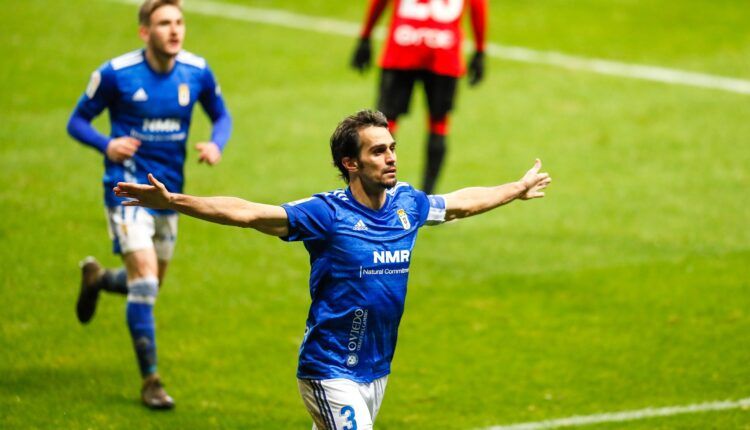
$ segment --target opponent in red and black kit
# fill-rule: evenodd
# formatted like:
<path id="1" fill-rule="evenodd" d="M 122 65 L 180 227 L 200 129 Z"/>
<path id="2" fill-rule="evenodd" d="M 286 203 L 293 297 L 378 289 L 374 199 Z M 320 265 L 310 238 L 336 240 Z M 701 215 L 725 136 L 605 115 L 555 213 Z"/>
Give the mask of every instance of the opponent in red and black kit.
<path id="1" fill-rule="evenodd" d="M 391 133 L 396 133 L 398 116 L 408 112 L 413 87 L 416 81 L 423 81 L 429 110 L 429 135 L 427 145 L 427 161 L 423 179 L 423 190 L 430 195 L 433 191 L 445 154 L 449 115 L 453 107 L 457 81 L 466 71 L 462 53 L 462 42 L 461 19 L 466 9 L 470 10 L 471 21 L 475 39 L 475 52 L 469 64 L 469 83 L 473 86 L 482 80 L 484 73 L 484 55 L 486 20 L 488 0 L 370 0 L 369 10 L 352 61 L 352 67 L 361 71 L 369 67 L 371 60 L 371 48 L 370 37 L 375 24 L 389 3 L 393 3 L 393 13 L 387 39 L 380 63 L 382 69 L 378 102 L 378 109 L 386 115 Z"/>

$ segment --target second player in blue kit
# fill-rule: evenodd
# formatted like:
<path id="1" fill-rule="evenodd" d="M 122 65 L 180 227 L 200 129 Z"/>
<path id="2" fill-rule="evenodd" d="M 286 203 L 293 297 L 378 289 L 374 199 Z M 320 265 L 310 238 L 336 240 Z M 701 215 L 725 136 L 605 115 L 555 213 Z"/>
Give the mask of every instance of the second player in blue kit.
<path id="1" fill-rule="evenodd" d="M 200 103 L 212 123 L 211 141 L 197 143 L 199 161 L 212 165 L 218 163 L 231 131 L 231 119 L 222 99 L 220 88 L 204 59 L 182 50 L 185 29 L 180 0 L 145 0 L 139 10 L 139 34 L 146 47 L 114 58 L 92 73 L 87 89 L 80 99 L 68 122 L 68 132 L 76 139 L 104 154 L 104 201 L 114 253 L 120 254 L 125 267 L 106 271 L 92 256 L 81 262 L 82 278 L 76 308 L 77 317 L 81 323 L 88 323 L 94 315 L 100 290 L 127 294 L 126 318 L 142 379 L 141 399 L 147 407 L 158 409 L 168 409 L 174 406 L 174 401 L 165 391 L 157 371 L 156 332 L 153 309 L 174 249 L 177 233 L 177 213 L 169 209 L 147 209 L 122 206 L 123 199 L 115 195 L 111 189 L 119 182 L 147 183 L 147 173 L 156 173 L 171 189 L 182 190 L 184 184 L 183 171 L 186 155 L 186 146 L 194 105 Z M 90 122 L 106 109 L 109 114 L 111 131 L 108 136 L 97 131 Z"/>

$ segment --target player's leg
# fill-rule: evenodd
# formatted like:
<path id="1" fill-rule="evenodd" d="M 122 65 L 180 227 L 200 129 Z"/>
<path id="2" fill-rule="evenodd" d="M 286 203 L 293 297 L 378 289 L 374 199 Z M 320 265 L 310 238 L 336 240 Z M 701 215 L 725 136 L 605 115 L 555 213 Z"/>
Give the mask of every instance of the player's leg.
<path id="1" fill-rule="evenodd" d="M 85 324 L 89 322 L 93 316 L 95 312 L 100 292 L 102 288 L 101 284 L 105 271 L 99 262 L 94 257 L 90 256 L 82 260 L 79 264 L 81 271 L 81 279 L 79 291 L 76 303 L 76 315 L 80 323 Z"/>
<path id="2" fill-rule="evenodd" d="M 153 253 L 149 257 L 148 264 L 153 271 L 153 262 L 156 261 L 156 271 L 158 282 L 158 291 L 161 291 L 169 262 L 173 256 L 177 235 L 177 224 L 178 218 L 177 214 L 172 214 L 168 215 L 153 215 L 153 248 L 149 249 Z M 142 400 L 148 406 L 157 409 L 166 409 L 174 406 L 174 401 L 166 392 L 163 387 L 154 366 L 153 371 L 148 375 L 144 377 L 144 382 L 142 390 Z M 153 359 L 156 360 L 155 349 Z M 153 346 L 155 347 L 155 338 Z M 143 367 L 141 370 L 143 376 Z"/>
<path id="3" fill-rule="evenodd" d="M 360 392 L 366 403 L 374 424 L 384 397 L 385 391 L 387 384 L 388 377 L 387 375 L 367 384 L 360 384 Z"/>
<path id="4" fill-rule="evenodd" d="M 113 210 L 112 225 L 127 273 L 127 286 L 128 290 L 126 310 L 126 321 L 131 337 L 143 383 L 141 393 L 142 401 L 149 407 L 159 409 L 172 408 L 174 403 L 164 390 L 157 372 L 157 350 L 153 309 L 155 304 L 159 289 L 158 257 L 154 242 L 156 223 L 155 217 L 145 209 L 137 207 L 120 207 Z"/>
<path id="5" fill-rule="evenodd" d="M 377 109 L 385 115 L 388 121 L 388 128 L 392 135 L 395 135 L 397 131 L 397 121 L 400 116 L 408 112 L 411 97 L 416 77 L 416 73 L 412 71 L 389 69 L 382 69 L 379 87 L 379 93 L 377 105 Z"/>
<path id="6" fill-rule="evenodd" d="M 127 295 L 127 273 L 124 267 L 112 269 L 106 269 L 93 257 L 89 256 L 79 263 L 81 270 L 81 281 L 76 306 L 76 315 L 81 323 L 86 324 L 92 319 L 95 312 L 100 292 L 105 291 L 123 295 Z M 120 208 L 107 208 L 106 213 L 110 238 L 113 242 L 114 253 L 121 254 L 116 230 L 113 226 L 113 218 L 119 217 Z"/>
<path id="7" fill-rule="evenodd" d="M 370 384 L 360 384 L 346 379 L 312 380 L 298 379 L 298 386 L 304 403 L 313 420 L 313 429 L 324 430 L 340 430 L 344 429 L 371 430 L 373 426 L 372 413 L 367 401 L 363 396 L 361 387 Z"/>
<path id="8" fill-rule="evenodd" d="M 160 289 L 163 288 L 163 284 L 169 263 L 173 256 L 176 243 L 178 228 L 178 214 L 170 214 L 168 215 L 161 215 L 155 216 L 155 229 L 153 241 L 158 261 L 158 274 Z"/>
<path id="9" fill-rule="evenodd" d="M 127 272 L 124 266 L 118 268 L 106 269 L 103 276 L 100 281 L 101 289 L 108 292 L 124 295 L 128 295 L 127 280 Z M 109 236 L 113 243 L 113 251 L 117 254 L 122 254 L 121 249 L 120 242 L 117 235 L 117 230 L 116 223 L 121 225 L 122 221 L 115 221 L 122 217 L 123 211 L 120 206 L 115 208 L 107 208 L 106 213 L 107 215 Z"/>
<path id="10" fill-rule="evenodd" d="M 163 288 L 164 284 L 164 279 L 166 275 L 167 269 L 169 264 L 169 260 L 166 260 L 158 259 L 158 277 L 160 290 Z"/>
<path id="11" fill-rule="evenodd" d="M 76 312 L 79 322 L 86 324 L 93 318 L 97 305 L 100 291 L 105 291 L 123 295 L 127 295 L 127 274 L 125 268 L 110 269 L 106 269 L 93 257 L 89 256 L 79 263 L 81 270 L 81 280 L 78 298 L 76 305 Z"/>
<path id="12" fill-rule="evenodd" d="M 449 131 L 449 115 L 453 107 L 458 80 L 454 77 L 425 73 L 423 79 L 429 111 L 428 124 L 429 130 L 426 148 L 426 160 L 423 178 L 423 190 L 428 194 L 433 194 L 447 150 L 446 138 Z"/>
<path id="13" fill-rule="evenodd" d="M 426 157 L 425 166 L 423 174 L 422 189 L 426 194 L 433 194 L 445 157 L 447 150 L 446 138 L 447 134 L 448 115 L 438 117 L 430 115 L 428 121 L 428 126 L 429 130 L 426 145 Z"/>
<path id="14" fill-rule="evenodd" d="M 141 375 L 145 379 L 156 373 L 157 365 L 155 334 L 155 328 L 153 310 L 158 293 L 158 268 L 156 254 L 153 248 L 147 248 L 128 252 L 122 256 L 128 273 L 128 286 L 129 292 L 127 297 L 126 316 Z"/>
<path id="15" fill-rule="evenodd" d="M 141 397 L 144 404 L 150 408 L 159 409 L 167 409 L 174 406 L 174 402 L 164 389 L 157 371 L 157 349 L 155 331 L 155 323 L 153 311 L 159 289 L 158 272 L 158 265 L 156 251 L 152 247 L 126 253 L 123 257 L 128 274 L 128 286 L 129 292 L 127 297 L 126 318 L 142 379 Z"/>

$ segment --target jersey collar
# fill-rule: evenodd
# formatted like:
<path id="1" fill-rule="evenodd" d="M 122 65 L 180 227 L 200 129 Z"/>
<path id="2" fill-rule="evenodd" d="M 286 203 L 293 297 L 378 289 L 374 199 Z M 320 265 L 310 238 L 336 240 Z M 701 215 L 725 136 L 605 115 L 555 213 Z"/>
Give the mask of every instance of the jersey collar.
<path id="1" fill-rule="evenodd" d="M 367 213 L 378 215 L 385 213 L 388 209 L 391 203 L 393 198 L 390 194 L 386 192 L 385 195 L 386 195 L 384 204 L 380 209 L 376 210 L 364 205 L 357 200 L 356 199 L 351 192 L 350 187 L 347 186 L 345 190 L 345 194 L 352 203 L 354 205 L 361 210 Z"/>

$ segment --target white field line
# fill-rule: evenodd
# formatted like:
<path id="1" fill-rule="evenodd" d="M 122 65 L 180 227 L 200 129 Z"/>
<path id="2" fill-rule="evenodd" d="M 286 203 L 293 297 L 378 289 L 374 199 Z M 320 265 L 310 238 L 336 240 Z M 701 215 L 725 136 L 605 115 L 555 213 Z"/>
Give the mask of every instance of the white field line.
<path id="1" fill-rule="evenodd" d="M 659 82 L 669 84 L 693 86 L 744 94 L 750 94 L 750 80 L 739 79 L 648 65 L 632 64 L 600 59 L 579 57 L 552 51 L 539 51 L 521 47 L 515 47 L 488 43 L 487 48 L 487 55 L 500 59 L 520 62 L 549 65 L 572 70 L 578 70 L 608 75 Z M 352 37 L 356 37 L 360 30 L 360 24 L 321 17 L 310 16 L 274 9 L 257 8 L 220 2 L 191 0 L 184 5 L 189 12 L 249 22 L 274 25 L 301 30 Z M 142 0 L 117 0 L 132 4 L 140 4 Z M 382 30 L 374 35 L 380 39 L 384 38 Z"/>
<path id="2" fill-rule="evenodd" d="M 543 421 L 488 427 L 482 430 L 533 430 L 554 429 L 566 427 L 573 427 L 604 423 L 631 421 L 657 417 L 663 417 L 686 414 L 744 408 L 750 408 L 750 397 L 734 401 L 720 401 L 680 406 L 674 406 L 658 408 L 649 408 L 638 410 L 606 413 L 583 416 L 574 416 L 566 418 Z"/>

